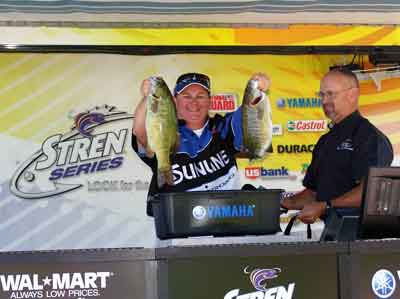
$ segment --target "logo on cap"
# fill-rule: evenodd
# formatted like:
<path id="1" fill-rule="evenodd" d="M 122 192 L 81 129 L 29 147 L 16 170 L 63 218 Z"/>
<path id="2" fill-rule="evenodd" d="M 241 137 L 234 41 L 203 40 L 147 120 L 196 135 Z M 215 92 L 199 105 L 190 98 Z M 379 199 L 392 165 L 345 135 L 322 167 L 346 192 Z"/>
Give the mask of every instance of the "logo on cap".
<path id="1" fill-rule="evenodd" d="M 174 90 L 174 94 L 175 96 L 179 94 L 186 88 L 191 85 L 196 84 L 201 86 L 207 90 L 209 93 L 210 91 L 210 81 L 209 77 L 203 74 L 197 73 L 188 73 L 180 76 L 177 80 L 176 85 Z"/>

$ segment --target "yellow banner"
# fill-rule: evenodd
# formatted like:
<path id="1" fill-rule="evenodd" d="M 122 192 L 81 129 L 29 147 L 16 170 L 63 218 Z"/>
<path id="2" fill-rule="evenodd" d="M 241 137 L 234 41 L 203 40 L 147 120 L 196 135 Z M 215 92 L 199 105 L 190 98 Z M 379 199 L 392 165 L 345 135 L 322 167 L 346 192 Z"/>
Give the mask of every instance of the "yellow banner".
<path id="1" fill-rule="evenodd" d="M 388 46 L 400 45 L 400 28 L 396 26 L 371 26 L 331 25 L 289 25 L 283 28 L 164 28 L 160 29 L 148 28 L 79 28 L 57 27 L 0 27 L 0 44 L 17 45 L 113 45 L 146 45 L 163 46 L 167 45 L 192 46 L 224 46 L 231 45 L 244 46 L 259 45 L 280 46 L 284 45 L 299 46 L 317 45 L 322 46 L 371 46 L 375 45 Z"/>
<path id="2" fill-rule="evenodd" d="M 203 72 L 211 76 L 215 111 L 224 113 L 235 108 L 240 104 L 246 82 L 254 72 L 265 72 L 272 78 L 272 85 L 270 95 L 274 128 L 273 151 L 259 166 L 277 168 L 284 166 L 294 171 L 301 171 L 310 161 L 313 145 L 326 130 L 327 124 L 315 93 L 319 88 L 319 80 L 331 65 L 336 65 L 351 60 L 353 56 L 333 55 L 222 55 L 202 54 L 162 55 L 150 57 L 96 54 L 1 54 L 0 65 L 2 76 L 0 83 L 0 133 L 23 139 L 29 139 L 40 144 L 49 134 L 64 131 L 71 126 L 71 115 L 101 104 L 114 105 L 127 112 L 132 112 L 140 96 L 139 87 L 142 79 L 158 73 L 165 77 L 171 89 L 179 74 L 192 71 Z M 392 77 L 381 81 L 381 88 L 379 92 L 372 78 L 361 82 L 360 110 L 374 123 L 389 136 L 394 145 L 396 155 L 400 153 L 399 113 L 400 101 L 400 78 Z M 248 160 L 239 160 L 239 166 L 244 169 L 248 164 Z M 290 129 L 296 126 L 301 129 Z"/>

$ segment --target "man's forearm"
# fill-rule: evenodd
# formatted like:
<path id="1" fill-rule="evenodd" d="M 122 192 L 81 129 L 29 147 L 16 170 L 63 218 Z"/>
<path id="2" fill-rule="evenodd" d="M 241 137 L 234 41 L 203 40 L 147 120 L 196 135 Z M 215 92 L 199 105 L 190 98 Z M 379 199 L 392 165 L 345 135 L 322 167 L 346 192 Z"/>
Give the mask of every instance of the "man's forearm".
<path id="1" fill-rule="evenodd" d="M 332 200 L 331 201 L 332 206 L 338 208 L 357 208 L 361 207 L 362 198 L 363 182 L 357 186 L 341 196 L 338 197 Z"/>
<path id="2" fill-rule="evenodd" d="M 132 133 L 136 136 L 137 140 L 143 147 L 147 147 L 147 136 L 145 127 L 146 107 L 146 103 L 145 99 L 142 99 L 138 105 L 137 105 L 134 116 L 135 116 L 133 124 Z"/>
<path id="3" fill-rule="evenodd" d="M 303 209 L 304 205 L 313 201 L 315 201 L 315 192 L 307 188 L 292 196 L 285 198 L 282 202 L 282 206 L 288 209 L 293 210 L 299 210 Z"/>

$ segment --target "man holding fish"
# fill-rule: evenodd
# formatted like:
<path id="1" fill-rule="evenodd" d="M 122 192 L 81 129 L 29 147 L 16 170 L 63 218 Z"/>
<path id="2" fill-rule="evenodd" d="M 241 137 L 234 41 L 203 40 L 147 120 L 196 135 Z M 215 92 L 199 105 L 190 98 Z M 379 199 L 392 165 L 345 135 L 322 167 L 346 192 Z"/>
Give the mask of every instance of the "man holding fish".
<path id="1" fill-rule="evenodd" d="M 271 110 L 268 97 L 266 93 L 270 85 L 270 81 L 267 75 L 260 73 L 254 74 L 248 81 L 243 98 L 243 104 L 235 111 L 222 116 L 218 114 L 211 118 L 209 112 L 211 101 L 211 88 L 209 76 L 198 73 L 185 73 L 178 78 L 172 95 L 161 77 L 151 77 L 143 81 L 141 91 L 143 98 L 136 108 L 132 136 L 132 146 L 144 162 L 152 168 L 153 176 L 149 190 L 149 196 L 162 192 L 201 191 L 231 190 L 240 189 L 239 176 L 235 158 L 236 154 L 240 152 L 246 153 L 250 158 L 262 158 L 271 144 L 272 136 L 272 129 Z M 151 208 L 148 204 L 147 213 L 152 216 Z"/>

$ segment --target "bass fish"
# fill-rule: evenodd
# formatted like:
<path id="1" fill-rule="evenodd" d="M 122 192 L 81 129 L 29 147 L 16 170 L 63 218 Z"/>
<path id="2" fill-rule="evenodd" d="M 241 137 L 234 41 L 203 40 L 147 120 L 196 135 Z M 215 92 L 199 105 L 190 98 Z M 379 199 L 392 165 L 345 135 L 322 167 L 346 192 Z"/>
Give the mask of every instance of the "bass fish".
<path id="1" fill-rule="evenodd" d="M 249 80 L 245 90 L 242 105 L 242 118 L 243 140 L 243 151 L 248 154 L 250 159 L 262 159 L 271 145 L 272 141 L 272 115 L 271 108 L 268 96 L 262 91 L 258 89 L 259 84 L 259 80 Z"/>
<path id="2" fill-rule="evenodd" d="M 158 171 L 157 176 L 158 186 L 161 187 L 166 183 L 173 186 L 173 177 L 171 167 L 170 156 L 175 150 L 178 141 L 177 132 L 177 116 L 175 103 L 172 95 L 167 85 L 161 77 L 150 77 L 150 91 L 146 101 L 146 113 L 145 124 L 149 150 L 156 154 L 158 165 Z"/>

